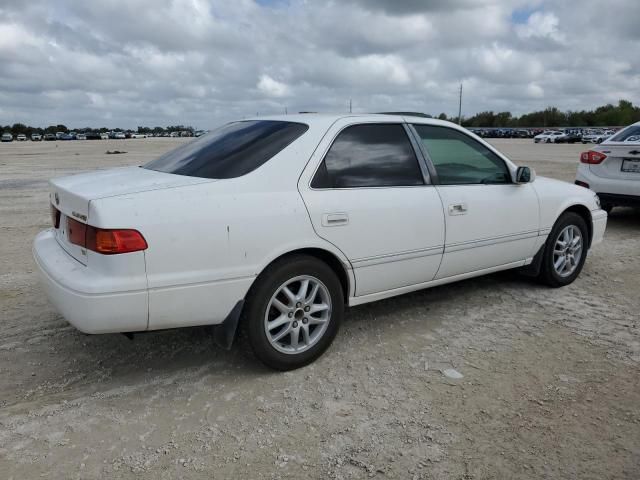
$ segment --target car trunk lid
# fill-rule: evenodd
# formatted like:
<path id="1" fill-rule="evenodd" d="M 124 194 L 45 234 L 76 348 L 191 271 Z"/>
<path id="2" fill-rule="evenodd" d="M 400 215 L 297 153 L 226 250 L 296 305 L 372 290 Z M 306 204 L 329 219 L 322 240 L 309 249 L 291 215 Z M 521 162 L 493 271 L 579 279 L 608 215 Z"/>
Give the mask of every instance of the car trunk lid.
<path id="1" fill-rule="evenodd" d="M 607 156 L 600 164 L 590 164 L 589 169 L 597 176 L 610 179 L 635 180 L 640 181 L 640 143 L 604 143 L 593 149 Z"/>
<path id="2" fill-rule="evenodd" d="M 177 175 L 154 171 L 138 167 L 127 167 L 115 169 L 91 172 L 50 180 L 50 202 L 60 213 L 59 224 L 56 230 L 56 238 L 63 249 L 82 264 L 87 266 L 87 255 L 85 249 L 69 241 L 71 219 L 86 224 L 91 224 L 90 211 L 90 201 L 103 198 L 131 194 L 153 190 L 172 188 L 200 183 L 211 182 L 215 180 Z M 137 228 L 133 225 L 105 226 L 108 227 Z M 102 225 L 93 225 L 99 227 Z"/>

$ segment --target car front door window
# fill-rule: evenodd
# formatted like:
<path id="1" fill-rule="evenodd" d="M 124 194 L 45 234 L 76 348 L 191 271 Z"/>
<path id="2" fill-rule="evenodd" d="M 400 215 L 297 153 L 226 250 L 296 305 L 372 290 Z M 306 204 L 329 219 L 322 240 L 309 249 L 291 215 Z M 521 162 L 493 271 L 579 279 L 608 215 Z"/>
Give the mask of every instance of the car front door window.
<path id="1" fill-rule="evenodd" d="M 482 184 L 502 184 L 511 183 L 509 171 L 504 161 L 486 147 L 462 132 L 446 127 L 426 125 L 413 125 L 419 136 L 436 170 L 441 185 Z"/>

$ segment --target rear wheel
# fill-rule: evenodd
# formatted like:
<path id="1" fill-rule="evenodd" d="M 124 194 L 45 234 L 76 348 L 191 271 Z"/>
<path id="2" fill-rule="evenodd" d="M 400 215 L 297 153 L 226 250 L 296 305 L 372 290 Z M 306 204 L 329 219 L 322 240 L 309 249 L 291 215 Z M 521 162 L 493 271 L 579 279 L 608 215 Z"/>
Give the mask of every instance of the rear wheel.
<path id="1" fill-rule="evenodd" d="M 271 266 L 261 274 L 252 288 L 245 307 L 244 323 L 249 342 L 256 356 L 266 365 L 277 370 L 289 370 L 301 367 L 310 363 L 320 356 L 329 347 L 336 335 L 343 317 L 344 305 L 342 287 L 338 278 L 331 268 L 323 262 L 313 257 L 297 255 L 287 257 Z"/>
<path id="2" fill-rule="evenodd" d="M 588 231 L 584 219 L 579 215 L 573 212 L 564 212 L 556 222 L 546 242 L 539 279 L 548 285 L 555 288 L 567 285 L 573 282 L 579 275 L 586 259 L 588 244 Z"/>

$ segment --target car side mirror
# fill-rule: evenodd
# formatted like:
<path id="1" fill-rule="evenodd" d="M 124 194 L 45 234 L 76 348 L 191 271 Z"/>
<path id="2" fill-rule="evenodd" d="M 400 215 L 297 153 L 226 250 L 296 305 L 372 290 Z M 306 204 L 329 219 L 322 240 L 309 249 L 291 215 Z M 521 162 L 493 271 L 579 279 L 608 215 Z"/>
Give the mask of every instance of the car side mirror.
<path id="1" fill-rule="evenodd" d="M 521 166 L 517 168 L 515 178 L 515 183 L 519 184 L 523 184 L 533 182 L 535 179 L 535 172 L 529 167 L 525 166 Z"/>

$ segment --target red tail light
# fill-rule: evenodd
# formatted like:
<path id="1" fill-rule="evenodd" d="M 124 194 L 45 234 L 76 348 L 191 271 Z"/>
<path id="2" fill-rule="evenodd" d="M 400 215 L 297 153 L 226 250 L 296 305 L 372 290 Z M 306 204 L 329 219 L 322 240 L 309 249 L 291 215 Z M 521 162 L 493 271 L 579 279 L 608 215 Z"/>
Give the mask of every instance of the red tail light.
<path id="1" fill-rule="evenodd" d="M 52 223 L 55 229 L 58 229 L 60 225 L 60 220 L 61 214 L 59 210 L 51 204 L 50 205 L 51 211 L 51 215 Z"/>
<path id="2" fill-rule="evenodd" d="M 591 150 L 582 153 L 580 159 L 581 163 L 590 164 L 599 164 L 607 158 L 605 154 Z"/>
<path id="3" fill-rule="evenodd" d="M 84 224 L 68 217 L 67 221 L 68 237 L 70 242 L 98 253 L 105 254 L 117 254 L 134 252 L 144 250 L 148 248 L 147 243 L 141 233 L 136 230 L 130 229 L 103 229 Z"/>

